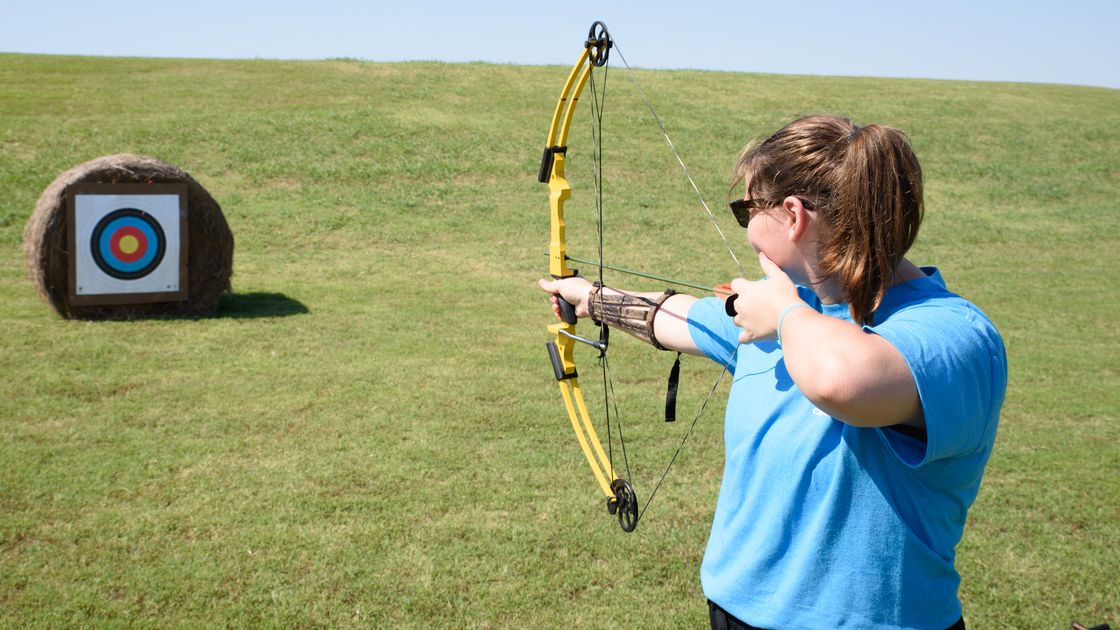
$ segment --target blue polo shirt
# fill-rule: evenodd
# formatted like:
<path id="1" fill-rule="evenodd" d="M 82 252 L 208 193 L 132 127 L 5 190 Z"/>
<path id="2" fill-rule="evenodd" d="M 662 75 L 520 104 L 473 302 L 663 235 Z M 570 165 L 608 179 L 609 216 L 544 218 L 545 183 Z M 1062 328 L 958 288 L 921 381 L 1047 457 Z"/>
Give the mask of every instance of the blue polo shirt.
<path id="1" fill-rule="evenodd" d="M 802 395 L 785 368 L 781 347 L 771 341 L 738 346 L 739 331 L 715 297 L 694 302 L 688 314 L 692 338 L 707 356 L 723 366 L 734 353 L 730 368 L 734 375 L 725 418 L 726 463 L 711 532 L 701 570 L 702 586 L 707 597 L 741 620 L 758 627 L 785 630 L 839 628 L 945 630 L 961 616 L 954 553 L 992 448 L 1007 382 L 1007 363 L 1003 343 L 993 324 L 979 309 L 946 289 L 937 269 L 925 268 L 927 277 L 890 288 L 866 333 L 880 335 L 899 349 L 915 377 L 927 425 L 927 441 L 887 428 L 857 428 L 826 415 Z M 812 292 L 802 289 L 802 297 L 818 312 L 850 322 L 848 305 L 822 305 Z"/>

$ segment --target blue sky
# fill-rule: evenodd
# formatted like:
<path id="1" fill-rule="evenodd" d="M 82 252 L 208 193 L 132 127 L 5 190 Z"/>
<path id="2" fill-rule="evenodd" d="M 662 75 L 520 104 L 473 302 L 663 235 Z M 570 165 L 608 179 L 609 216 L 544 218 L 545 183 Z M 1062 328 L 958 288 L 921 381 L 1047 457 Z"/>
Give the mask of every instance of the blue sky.
<path id="1" fill-rule="evenodd" d="M 806 1 L 796 3 L 740 1 L 550 2 L 485 0 L 401 0 L 369 2 L 330 0 L 297 3 L 289 0 L 199 0 L 194 2 L 111 5 L 65 0 L 7 0 L 0 16 L 0 52 L 125 56 L 308 59 L 347 57 L 377 61 L 426 60 L 571 65 L 592 21 L 605 20 L 627 61 L 638 68 L 679 68 L 793 74 L 899 77 L 1076 84 L 1120 89 L 1120 0 L 1019 1 L 970 1 L 908 2 L 904 0 Z"/>

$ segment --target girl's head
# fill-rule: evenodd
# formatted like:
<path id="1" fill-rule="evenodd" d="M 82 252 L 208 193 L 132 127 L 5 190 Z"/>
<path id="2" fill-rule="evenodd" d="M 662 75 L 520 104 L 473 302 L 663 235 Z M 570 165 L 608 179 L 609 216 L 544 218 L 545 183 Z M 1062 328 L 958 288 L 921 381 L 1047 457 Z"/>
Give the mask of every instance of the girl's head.
<path id="1" fill-rule="evenodd" d="M 922 178 L 920 165 L 903 132 L 877 124 L 859 127 L 847 119 L 826 115 L 815 115 L 792 122 L 756 146 L 753 142 L 742 152 L 734 172 L 732 189 L 747 181 L 746 199 L 762 199 L 768 207 L 780 205 L 788 197 L 798 198 L 816 222 L 818 267 L 824 277 L 838 276 L 855 321 L 862 324 L 879 305 L 902 259 L 914 242 L 923 216 Z"/>

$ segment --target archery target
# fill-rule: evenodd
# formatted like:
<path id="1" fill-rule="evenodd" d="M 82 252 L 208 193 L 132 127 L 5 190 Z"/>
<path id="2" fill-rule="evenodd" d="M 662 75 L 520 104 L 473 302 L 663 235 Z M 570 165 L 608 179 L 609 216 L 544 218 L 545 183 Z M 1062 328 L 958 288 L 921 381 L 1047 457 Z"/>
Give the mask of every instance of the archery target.
<path id="1" fill-rule="evenodd" d="M 123 294 L 165 293 L 180 291 L 180 199 L 178 195 L 78 194 L 74 199 L 76 242 L 76 296 Z"/>
<path id="2" fill-rule="evenodd" d="M 158 268 L 163 259 L 167 245 L 165 235 L 158 221 L 143 211 L 132 208 L 115 210 L 101 218 L 95 226 L 91 237 L 90 248 L 95 263 L 100 270 L 111 277 L 122 280 L 136 280 L 149 275 Z"/>

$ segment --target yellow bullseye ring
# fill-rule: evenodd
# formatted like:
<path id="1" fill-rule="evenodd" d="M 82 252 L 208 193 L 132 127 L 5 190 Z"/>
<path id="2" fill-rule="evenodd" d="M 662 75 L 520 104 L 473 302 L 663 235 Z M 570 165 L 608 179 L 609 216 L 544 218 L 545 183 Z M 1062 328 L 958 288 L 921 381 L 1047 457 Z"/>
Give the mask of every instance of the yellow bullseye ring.
<path id="1" fill-rule="evenodd" d="M 120 239 L 118 247 L 124 254 L 131 254 L 138 250 L 140 245 L 137 238 L 130 235 L 126 235 Z"/>

